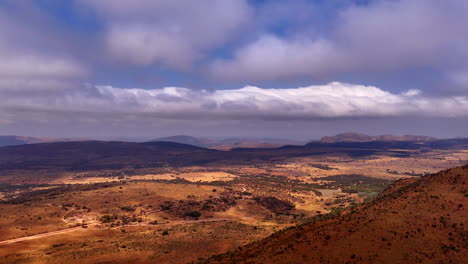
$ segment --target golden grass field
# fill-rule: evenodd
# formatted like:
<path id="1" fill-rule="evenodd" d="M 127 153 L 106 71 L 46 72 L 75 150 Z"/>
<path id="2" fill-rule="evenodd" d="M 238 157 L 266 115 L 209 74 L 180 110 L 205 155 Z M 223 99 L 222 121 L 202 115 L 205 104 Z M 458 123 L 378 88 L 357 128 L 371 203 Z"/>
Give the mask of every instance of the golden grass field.
<path id="1" fill-rule="evenodd" d="M 200 172 L 195 171 L 191 172 L 182 172 L 154 174 L 138 175 L 127 176 L 127 179 L 136 180 L 166 180 L 183 179 L 192 182 L 202 182 L 225 181 L 229 181 L 235 178 L 237 176 L 221 171 L 214 171 Z M 117 177 L 77 177 L 73 175 L 68 176 L 64 177 L 52 181 L 53 184 L 84 184 L 104 182 L 117 182 L 122 180 Z"/>

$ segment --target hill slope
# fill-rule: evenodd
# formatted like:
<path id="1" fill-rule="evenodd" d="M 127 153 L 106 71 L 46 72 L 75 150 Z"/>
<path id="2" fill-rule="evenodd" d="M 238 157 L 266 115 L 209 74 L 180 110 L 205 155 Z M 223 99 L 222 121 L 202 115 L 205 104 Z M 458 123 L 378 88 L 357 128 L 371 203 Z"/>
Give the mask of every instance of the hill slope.
<path id="1" fill-rule="evenodd" d="M 303 225 L 296 228 L 277 233 L 261 241 L 247 245 L 234 253 L 213 257 L 207 263 L 465 263 L 468 258 L 468 232 L 466 228 L 468 224 L 467 204 L 468 180 L 468 165 L 444 171 L 416 180 L 400 181 L 388 189 L 374 202 L 353 209 L 331 219 Z"/>

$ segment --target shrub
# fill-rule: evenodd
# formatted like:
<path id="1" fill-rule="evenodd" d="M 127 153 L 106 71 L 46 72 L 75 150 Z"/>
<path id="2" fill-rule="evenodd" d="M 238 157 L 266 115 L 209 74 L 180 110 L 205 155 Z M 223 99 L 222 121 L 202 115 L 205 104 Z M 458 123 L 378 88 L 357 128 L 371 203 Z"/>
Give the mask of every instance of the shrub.
<path id="1" fill-rule="evenodd" d="M 132 206 L 125 206 L 121 207 L 121 210 L 124 211 L 131 212 L 135 211 L 135 208 Z"/>
<path id="2" fill-rule="evenodd" d="M 99 220 L 103 223 L 109 223 L 113 221 L 113 220 L 112 216 L 108 215 L 104 215 L 100 217 Z"/>
<path id="3" fill-rule="evenodd" d="M 201 213 L 197 211 L 189 211 L 191 212 L 187 212 L 184 214 L 186 217 L 199 218 L 201 215 Z"/>

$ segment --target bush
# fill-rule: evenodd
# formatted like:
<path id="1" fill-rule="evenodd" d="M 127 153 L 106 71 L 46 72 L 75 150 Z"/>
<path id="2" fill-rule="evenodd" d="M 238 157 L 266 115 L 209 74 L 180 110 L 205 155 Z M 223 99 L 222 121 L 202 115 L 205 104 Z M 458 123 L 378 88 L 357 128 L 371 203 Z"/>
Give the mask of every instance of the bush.
<path id="1" fill-rule="evenodd" d="M 105 223 L 109 223 L 113 221 L 113 220 L 112 216 L 108 215 L 104 215 L 99 218 L 100 222 Z"/>
<path id="2" fill-rule="evenodd" d="M 131 212 L 135 211 L 135 208 L 132 206 L 125 206 L 121 207 L 121 210 L 124 211 Z"/>
<path id="3" fill-rule="evenodd" d="M 186 217 L 199 218 L 201 215 L 201 213 L 197 211 L 189 211 L 191 212 L 187 212 L 184 214 Z"/>

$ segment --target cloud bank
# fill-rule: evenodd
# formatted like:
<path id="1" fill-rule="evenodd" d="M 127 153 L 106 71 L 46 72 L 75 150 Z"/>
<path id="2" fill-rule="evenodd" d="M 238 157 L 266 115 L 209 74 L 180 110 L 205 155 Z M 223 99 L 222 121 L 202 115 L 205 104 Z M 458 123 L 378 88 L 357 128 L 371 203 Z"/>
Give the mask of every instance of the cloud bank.
<path id="1" fill-rule="evenodd" d="M 459 0 L 440 1 L 436 0 L 416 0 L 402 1 L 370 1 L 369 5 L 352 5 L 339 11 L 333 27 L 329 31 L 313 34 L 314 24 L 292 34 L 273 34 L 267 31 L 259 35 L 256 40 L 236 49 L 231 59 L 218 59 L 212 62 L 209 71 L 213 78 L 233 80 L 249 79 L 253 81 L 295 78 L 301 76 L 315 77 L 348 72 L 370 72 L 381 71 L 385 72 L 422 67 L 440 67 L 457 68 L 465 65 L 468 58 L 468 20 L 466 15 L 468 11 L 467 1 Z"/>
<path id="2" fill-rule="evenodd" d="M 277 131 L 294 123 L 320 124 L 317 130 L 323 129 L 323 122 L 333 124 L 338 131 L 360 126 L 359 121 L 366 120 L 369 130 L 386 123 L 388 129 L 418 128 L 424 134 L 427 127 L 439 135 L 454 130 L 453 135 L 466 135 L 468 114 L 468 0 L 422 0 L 318 1 L 296 0 L 287 1 L 211 0 L 85 0 L 65 1 L 3 0 L 0 6 L 0 133 L 29 134 L 40 122 L 44 136 L 69 127 L 64 136 L 77 130 L 92 134 L 104 127 L 112 127 L 111 133 L 120 133 L 120 128 L 127 126 L 129 133 L 135 133 L 135 127 L 145 127 L 148 134 L 159 129 L 178 128 L 180 134 L 198 124 L 203 134 L 214 130 L 205 126 L 219 127 L 219 133 L 235 131 L 223 125 L 232 122 L 240 133 L 250 125 L 262 133 Z M 415 123 L 426 118 L 425 127 Z M 308 124 L 303 133 L 316 128 Z M 303 86 L 317 82 L 329 84 Z M 438 125 L 444 120 L 452 125 Z M 273 90 L 265 87 L 287 87 Z M 116 87 L 141 87 L 133 89 L 125 89 Z M 107 86 L 82 83 L 103 83 Z M 202 87 L 217 87 L 213 91 Z M 242 88 L 226 90 L 229 86 Z M 376 86 L 365 86 L 358 83 L 372 84 Z M 265 123 L 276 124 L 264 128 Z M 397 118 L 401 123 L 390 123 Z M 151 126 L 161 124 L 157 129 Z"/>
<path id="3" fill-rule="evenodd" d="M 124 115 L 146 116 L 176 120 L 199 119 L 228 119 L 238 120 L 251 119 L 274 120 L 297 120 L 364 117 L 393 117 L 410 116 L 441 117 L 468 117 L 468 98 L 463 96 L 441 97 L 433 98 L 424 96 L 419 90 L 410 90 L 400 94 L 395 94 L 375 87 L 335 82 L 324 85 L 317 85 L 287 89 L 270 89 L 248 86 L 239 89 L 227 90 L 194 90 L 177 87 L 168 87 L 160 89 L 147 90 L 143 89 L 122 89 L 109 86 L 88 86 L 80 88 L 73 92 L 58 93 L 53 96 L 37 96 L 33 97 L 23 96 L 14 96 L 0 107 L 5 112 L 16 111 L 20 112 L 77 113 L 89 113 L 106 114 L 115 116 Z"/>

